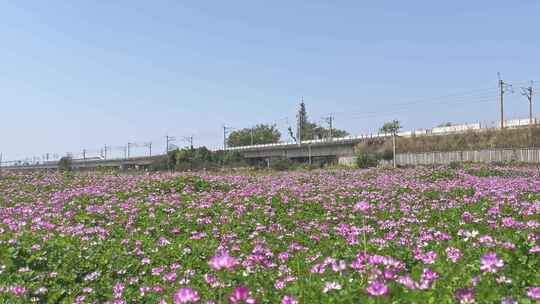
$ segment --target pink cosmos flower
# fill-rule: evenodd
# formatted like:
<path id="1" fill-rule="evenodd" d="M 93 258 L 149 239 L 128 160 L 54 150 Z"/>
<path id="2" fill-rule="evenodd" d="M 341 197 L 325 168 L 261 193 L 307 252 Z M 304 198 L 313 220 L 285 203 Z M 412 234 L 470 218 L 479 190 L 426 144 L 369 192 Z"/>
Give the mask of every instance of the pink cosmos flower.
<path id="1" fill-rule="evenodd" d="M 369 295 L 378 297 L 379 296 L 384 296 L 388 294 L 389 290 L 388 288 L 383 282 L 379 281 L 373 281 L 367 286 L 366 290 Z"/>
<path id="2" fill-rule="evenodd" d="M 191 303 L 196 303 L 200 298 L 198 292 L 190 288 L 181 288 L 173 295 L 174 304 Z"/>
<path id="3" fill-rule="evenodd" d="M 503 267 L 504 263 L 502 259 L 499 259 L 495 252 L 487 252 L 481 259 L 481 263 L 480 270 L 483 272 L 495 273 L 498 269 Z"/>
<path id="4" fill-rule="evenodd" d="M 228 270 L 232 269 L 238 264 L 238 260 L 234 257 L 230 256 L 226 252 L 222 254 L 212 257 L 209 262 L 210 267 L 215 270 L 219 270 L 224 268 Z"/>

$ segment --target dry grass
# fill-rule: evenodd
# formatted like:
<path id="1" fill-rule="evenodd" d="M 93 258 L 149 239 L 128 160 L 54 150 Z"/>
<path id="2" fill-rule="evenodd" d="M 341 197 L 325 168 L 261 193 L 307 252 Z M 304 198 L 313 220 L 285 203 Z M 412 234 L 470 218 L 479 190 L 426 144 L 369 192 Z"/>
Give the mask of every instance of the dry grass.
<path id="1" fill-rule="evenodd" d="M 443 135 L 418 136 L 406 137 L 399 137 L 396 142 L 396 148 L 398 153 L 430 152 L 437 151 L 443 152 L 450 151 L 477 150 L 495 148 L 515 148 L 540 147 L 540 127 L 532 128 L 509 129 L 501 130 L 490 130 L 486 129 L 479 132 L 468 131 L 464 133 Z M 385 152 L 391 151 L 392 147 L 391 139 L 384 141 L 373 141 L 361 143 L 356 147 L 357 153 L 364 153 L 378 155 Z"/>

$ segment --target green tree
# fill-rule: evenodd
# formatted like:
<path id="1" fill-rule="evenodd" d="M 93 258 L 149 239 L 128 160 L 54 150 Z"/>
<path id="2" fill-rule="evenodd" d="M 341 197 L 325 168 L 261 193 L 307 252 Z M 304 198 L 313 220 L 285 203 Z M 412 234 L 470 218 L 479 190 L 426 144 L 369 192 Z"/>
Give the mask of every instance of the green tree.
<path id="1" fill-rule="evenodd" d="M 397 120 L 392 120 L 394 121 L 387 122 L 380 128 L 380 132 L 383 133 L 388 134 L 392 134 L 394 135 L 398 133 L 398 132 L 402 127 L 399 121 Z"/>
<path id="2" fill-rule="evenodd" d="M 332 128 L 331 133 L 329 128 L 326 128 L 314 122 L 310 122 L 307 115 L 306 106 L 303 100 L 299 108 L 297 115 L 297 120 L 298 124 L 297 129 L 298 127 L 300 131 L 295 138 L 290 134 L 293 139 L 306 140 L 318 139 L 329 138 L 330 134 L 334 137 L 343 137 L 349 135 L 346 131 L 338 129 Z"/>
<path id="3" fill-rule="evenodd" d="M 229 147 L 244 146 L 254 144 L 261 144 L 276 143 L 281 139 L 281 134 L 275 125 L 262 124 L 258 124 L 253 128 L 246 128 L 239 130 L 231 132 L 227 139 L 227 143 Z"/>

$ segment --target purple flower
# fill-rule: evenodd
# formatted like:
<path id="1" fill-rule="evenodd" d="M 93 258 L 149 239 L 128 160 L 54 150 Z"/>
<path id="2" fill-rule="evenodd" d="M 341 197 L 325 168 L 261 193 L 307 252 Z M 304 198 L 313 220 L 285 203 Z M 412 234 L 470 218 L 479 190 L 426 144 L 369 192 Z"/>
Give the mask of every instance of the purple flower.
<path id="1" fill-rule="evenodd" d="M 114 286 L 113 290 L 113 294 L 115 298 L 120 298 L 122 295 L 124 289 L 124 285 L 120 283 L 118 283 Z"/>
<path id="2" fill-rule="evenodd" d="M 326 293 L 332 290 L 340 290 L 342 289 L 342 285 L 336 282 L 326 282 L 325 286 L 323 290 L 323 293 Z"/>
<path id="3" fill-rule="evenodd" d="M 12 287 L 11 286 L 10 291 L 11 293 L 16 296 L 20 296 L 26 293 L 26 288 L 24 286 L 20 285 L 16 285 Z"/>
<path id="4" fill-rule="evenodd" d="M 177 276 L 177 274 L 173 272 L 169 272 L 171 273 L 167 273 L 161 278 L 165 281 L 172 281 L 176 280 Z"/>
<path id="5" fill-rule="evenodd" d="M 366 289 L 369 295 L 374 296 L 383 296 L 387 295 L 389 290 L 388 288 L 383 282 L 379 281 L 374 281 L 369 284 Z"/>
<path id="6" fill-rule="evenodd" d="M 353 208 L 355 211 L 359 211 L 364 213 L 368 211 L 371 207 L 371 206 L 368 202 L 364 201 L 360 201 L 356 203 Z"/>
<path id="7" fill-rule="evenodd" d="M 499 259 L 495 252 L 487 252 L 481 259 L 481 263 L 480 270 L 483 272 L 495 273 L 498 269 L 503 267 L 504 263 L 502 259 Z"/>
<path id="8" fill-rule="evenodd" d="M 251 294 L 250 289 L 242 285 L 241 285 L 237 287 L 233 290 L 233 291 L 229 297 L 229 303 L 234 304 L 241 303 L 254 304 L 256 303 L 255 299 L 251 297 Z"/>
<path id="9" fill-rule="evenodd" d="M 224 268 L 228 270 L 232 269 L 238 264 L 238 260 L 236 258 L 229 256 L 227 252 L 223 253 L 223 254 L 212 257 L 209 262 L 210 267 L 215 270 L 219 270 Z"/>
<path id="10" fill-rule="evenodd" d="M 190 288 L 181 288 L 173 295 L 174 304 L 189 303 L 196 303 L 200 298 L 198 292 Z"/>
<path id="11" fill-rule="evenodd" d="M 281 304 L 298 304 L 298 302 L 295 298 L 291 296 L 285 295 L 282 299 Z"/>
<path id="12" fill-rule="evenodd" d="M 470 304 L 475 303 L 475 294 L 474 289 L 470 288 L 460 288 L 462 289 L 457 289 L 455 292 L 455 296 L 457 300 L 458 300 L 460 304 Z"/>
<path id="13" fill-rule="evenodd" d="M 501 304 L 518 304 L 518 302 L 514 299 L 510 297 L 506 297 L 501 299 Z"/>
<path id="14" fill-rule="evenodd" d="M 452 247 L 448 247 L 446 250 L 446 252 L 448 259 L 455 263 L 460 257 L 461 259 L 462 254 L 460 250 L 456 248 Z"/>
<path id="15" fill-rule="evenodd" d="M 540 299 L 540 287 L 538 286 L 532 286 L 534 287 L 529 287 L 527 290 L 527 294 L 531 299 L 538 300 Z"/>

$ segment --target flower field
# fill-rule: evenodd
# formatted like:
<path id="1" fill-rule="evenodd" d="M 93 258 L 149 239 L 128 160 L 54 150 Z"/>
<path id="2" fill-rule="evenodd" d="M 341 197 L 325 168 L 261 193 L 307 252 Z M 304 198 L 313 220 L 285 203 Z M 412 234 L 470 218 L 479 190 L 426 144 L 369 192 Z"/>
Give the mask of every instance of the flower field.
<path id="1" fill-rule="evenodd" d="M 538 303 L 540 299 L 540 173 L 537 169 L 518 167 L 471 167 L 467 169 L 425 168 L 390 170 L 347 170 L 235 175 L 185 174 L 35 174 L 5 174 L 0 181 L 0 303 L 344 303 Z"/>

